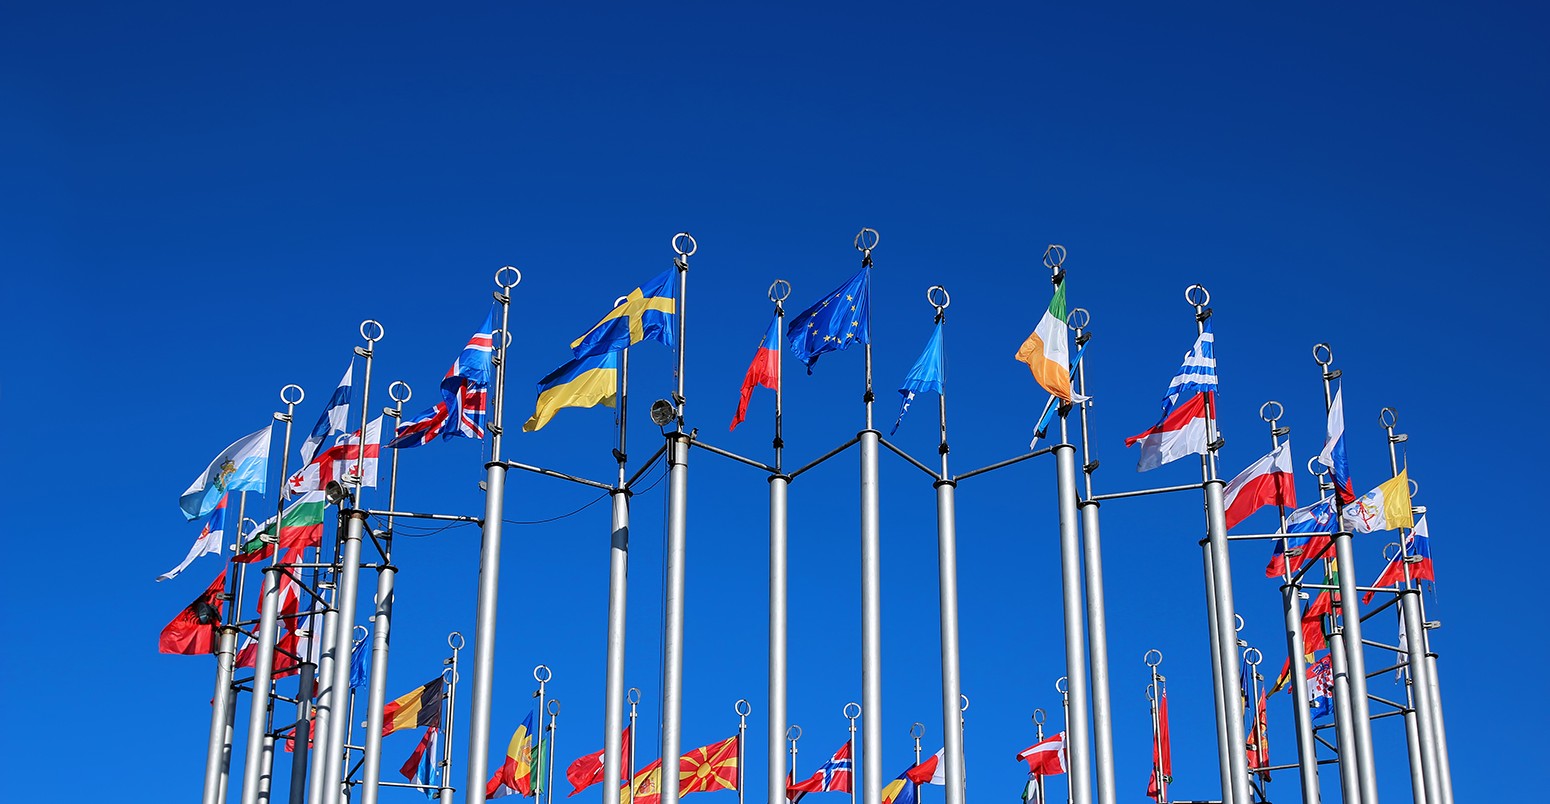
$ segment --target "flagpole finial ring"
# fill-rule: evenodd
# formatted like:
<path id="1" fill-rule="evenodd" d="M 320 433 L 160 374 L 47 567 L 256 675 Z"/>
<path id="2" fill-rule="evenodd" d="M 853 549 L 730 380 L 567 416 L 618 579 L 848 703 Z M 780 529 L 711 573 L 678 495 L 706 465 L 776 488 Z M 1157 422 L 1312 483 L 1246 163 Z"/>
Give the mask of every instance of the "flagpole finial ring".
<path id="1" fill-rule="evenodd" d="M 912 724 L 909 732 L 912 739 L 919 739 L 923 737 L 925 733 L 925 725 L 921 722 L 916 721 Z"/>
<path id="2" fill-rule="evenodd" d="M 367 319 L 360 324 L 359 330 L 362 337 L 370 344 L 374 344 L 382 339 L 385 334 L 385 328 L 377 321 L 373 319 Z"/>
<path id="3" fill-rule="evenodd" d="M 1234 614 L 1235 630 L 1237 632 L 1241 632 L 1245 626 L 1245 621 L 1241 614 Z"/>
<path id="4" fill-rule="evenodd" d="M 1308 461 L 1307 466 L 1308 472 L 1316 477 L 1321 476 L 1327 471 L 1323 464 L 1319 462 L 1318 456 L 1312 456 Z"/>
<path id="5" fill-rule="evenodd" d="M 305 397 L 304 391 L 299 385 L 293 384 L 286 384 L 280 391 L 280 399 L 285 405 L 293 406 L 301 404 Z"/>
<path id="6" fill-rule="evenodd" d="M 1090 312 L 1085 308 L 1078 307 L 1071 310 L 1068 314 L 1065 322 L 1069 329 L 1076 331 L 1084 330 L 1089 326 L 1091 318 Z"/>
<path id="7" fill-rule="evenodd" d="M 748 717 L 751 713 L 751 704 L 745 699 L 740 699 L 734 703 L 734 712 L 741 717 Z"/>
<path id="8" fill-rule="evenodd" d="M 799 740 L 802 734 L 802 730 L 800 726 L 795 724 L 791 724 L 786 731 L 786 738 L 788 741 L 795 742 Z"/>
<path id="9" fill-rule="evenodd" d="M 854 720 L 860 717 L 862 713 L 862 708 L 855 702 L 848 702 L 843 708 L 842 712 L 845 717 L 850 720 Z"/>
<path id="10" fill-rule="evenodd" d="M 776 279 L 769 287 L 767 295 L 770 301 L 778 305 L 781 304 L 790 297 L 792 290 L 790 282 L 784 279 Z"/>
<path id="11" fill-rule="evenodd" d="M 1314 346 L 1312 350 L 1312 354 L 1316 363 L 1322 367 L 1327 368 L 1333 363 L 1333 357 L 1332 350 L 1329 344 L 1325 343 L 1319 343 Z"/>
<path id="12" fill-rule="evenodd" d="M 1390 542 L 1385 545 L 1381 553 L 1386 561 L 1392 561 L 1403 552 L 1400 544 L 1396 542 Z"/>
<path id="13" fill-rule="evenodd" d="M 856 249 L 864 254 L 869 254 L 872 250 L 876 248 L 880 240 L 880 236 L 877 230 L 867 227 L 863 227 L 855 237 L 853 242 Z"/>
<path id="14" fill-rule="evenodd" d="M 1037 725 L 1041 726 L 1044 724 L 1046 717 L 1046 712 L 1041 708 L 1035 708 L 1031 716 L 1033 722 Z"/>
<path id="15" fill-rule="evenodd" d="M 1153 668 L 1159 667 L 1163 659 L 1163 655 L 1160 650 L 1154 649 L 1150 649 L 1144 654 L 1143 661 L 1146 666 Z"/>
<path id="16" fill-rule="evenodd" d="M 1067 694 L 1068 690 L 1068 681 L 1066 676 L 1060 676 L 1055 683 L 1055 689 L 1063 696 Z"/>
<path id="17" fill-rule="evenodd" d="M 1261 407 L 1259 412 L 1262 420 L 1268 423 L 1273 423 L 1279 420 L 1284 414 L 1284 408 L 1280 402 L 1275 400 L 1271 400 L 1264 403 Z"/>
<path id="18" fill-rule="evenodd" d="M 1417 482 L 1407 476 L 1407 483 L 1409 492 L 1412 499 L 1419 494 L 1419 487 Z"/>
<path id="19" fill-rule="evenodd" d="M 522 274 L 520 270 L 513 266 L 504 266 L 495 272 L 494 279 L 497 286 L 508 292 L 513 288 L 520 284 L 522 278 Z"/>
<path id="20" fill-rule="evenodd" d="M 1387 429 L 1391 429 L 1397 426 L 1397 410 L 1392 407 L 1385 407 L 1380 410 L 1379 419 L 1381 425 Z"/>
<path id="21" fill-rule="evenodd" d="M 412 394 L 412 389 L 407 383 L 401 380 L 396 380 L 388 387 L 388 396 L 395 402 L 401 405 L 410 401 Z"/>
<path id="22" fill-rule="evenodd" d="M 968 710 L 970 705 L 970 701 L 967 695 L 960 694 L 960 712 L 962 713 Z"/>
<path id="23" fill-rule="evenodd" d="M 352 630 L 357 642 L 364 640 L 370 635 L 370 630 L 363 625 L 357 624 Z"/>
<path id="24" fill-rule="evenodd" d="M 552 679 L 552 671 L 546 665 L 540 664 L 533 669 L 533 678 L 541 684 L 546 683 Z"/>
<path id="25" fill-rule="evenodd" d="M 1049 244 L 1044 253 L 1042 259 L 1043 264 L 1052 271 L 1058 272 L 1062 267 L 1067 255 L 1067 249 L 1063 245 L 1057 244 Z"/>
<path id="26" fill-rule="evenodd" d="M 1263 655 L 1257 648 L 1251 647 L 1245 651 L 1244 656 L 1246 662 L 1252 666 L 1257 667 L 1263 660 Z"/>
<path id="27" fill-rule="evenodd" d="M 1209 291 L 1202 285 L 1198 284 L 1193 284 L 1186 288 L 1184 295 L 1186 301 L 1193 306 L 1200 308 L 1209 305 L 1211 298 Z"/>
<path id="28" fill-rule="evenodd" d="M 560 712 L 560 700 L 551 697 L 546 706 L 547 710 L 551 717 L 556 717 Z"/>
<path id="29" fill-rule="evenodd" d="M 675 252 L 680 258 L 691 256 L 697 252 L 697 242 L 693 236 L 687 232 L 679 232 L 674 235 L 671 242 Z"/>
<path id="30" fill-rule="evenodd" d="M 627 691 L 626 700 L 632 705 L 639 705 L 641 698 L 641 693 L 639 688 L 632 687 Z"/>
<path id="31" fill-rule="evenodd" d="M 458 631 L 451 631 L 447 638 L 447 643 L 452 650 L 459 651 L 463 649 L 465 645 L 465 636 Z"/>
<path id="32" fill-rule="evenodd" d="M 950 306 L 950 296 L 947 290 L 942 285 L 932 285 L 926 292 L 926 299 L 930 305 L 934 307 L 939 313 Z"/>

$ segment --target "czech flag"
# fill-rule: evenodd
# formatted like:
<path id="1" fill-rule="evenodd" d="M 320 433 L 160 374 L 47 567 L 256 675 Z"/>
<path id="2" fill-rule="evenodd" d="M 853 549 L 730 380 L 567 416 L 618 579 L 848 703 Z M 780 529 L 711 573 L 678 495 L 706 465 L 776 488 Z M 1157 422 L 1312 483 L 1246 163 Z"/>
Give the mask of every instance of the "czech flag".
<path id="1" fill-rule="evenodd" d="M 780 357 L 779 353 L 780 341 L 779 318 L 772 318 L 770 325 L 745 375 L 740 394 L 740 400 L 729 430 L 734 430 L 745 419 L 747 410 L 754 388 L 760 386 L 774 390 L 779 389 L 780 375 Z"/>

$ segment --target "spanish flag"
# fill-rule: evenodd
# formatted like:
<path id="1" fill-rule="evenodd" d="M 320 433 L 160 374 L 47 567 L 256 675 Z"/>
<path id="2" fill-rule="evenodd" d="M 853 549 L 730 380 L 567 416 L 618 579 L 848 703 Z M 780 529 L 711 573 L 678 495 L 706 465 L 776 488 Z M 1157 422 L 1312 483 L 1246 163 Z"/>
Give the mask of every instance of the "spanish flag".
<path id="1" fill-rule="evenodd" d="M 534 432 L 545 426 L 559 410 L 568 407 L 586 408 L 601 404 L 612 408 L 616 405 L 619 359 L 616 351 L 569 361 L 539 381 L 535 413 L 523 426 L 523 432 Z"/>
<path id="2" fill-rule="evenodd" d="M 444 698 L 444 682 L 442 676 L 438 677 L 385 705 L 383 715 L 383 737 L 397 730 L 421 727 L 440 727 L 442 705 Z"/>

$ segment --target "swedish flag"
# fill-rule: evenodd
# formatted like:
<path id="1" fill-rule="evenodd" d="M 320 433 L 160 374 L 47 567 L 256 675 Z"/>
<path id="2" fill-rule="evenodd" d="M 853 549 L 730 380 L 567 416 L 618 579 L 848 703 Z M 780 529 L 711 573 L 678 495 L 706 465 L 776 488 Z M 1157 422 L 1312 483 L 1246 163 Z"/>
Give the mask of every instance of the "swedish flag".
<path id="1" fill-rule="evenodd" d="M 561 409 L 569 407 L 586 408 L 602 404 L 609 407 L 615 407 L 618 382 L 618 351 L 610 351 L 602 354 L 569 361 L 539 381 L 535 413 L 523 426 L 524 433 L 539 430 Z"/>
<path id="2" fill-rule="evenodd" d="M 572 343 L 573 357 L 578 360 L 622 349 L 646 339 L 656 340 L 671 348 L 676 348 L 676 308 L 677 270 L 675 266 L 628 293 L 625 302 L 615 307 L 590 330 Z"/>

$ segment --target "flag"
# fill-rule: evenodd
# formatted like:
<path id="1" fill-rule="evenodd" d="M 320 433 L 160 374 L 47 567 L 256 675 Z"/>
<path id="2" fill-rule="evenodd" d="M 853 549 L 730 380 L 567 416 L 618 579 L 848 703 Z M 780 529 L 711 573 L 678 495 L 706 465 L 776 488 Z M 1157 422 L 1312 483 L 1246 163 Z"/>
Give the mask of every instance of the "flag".
<path id="1" fill-rule="evenodd" d="M 1269 453 L 1244 470 L 1225 486 L 1224 493 L 1226 526 L 1230 529 L 1264 505 L 1279 505 L 1295 508 L 1294 472 L 1291 455 L 1290 440 L 1283 442 Z"/>
<path id="2" fill-rule="evenodd" d="M 929 340 L 920 356 L 908 372 L 899 390 L 902 397 L 901 410 L 890 435 L 896 433 L 917 394 L 929 391 L 934 391 L 939 394 L 943 393 L 945 372 L 942 348 L 942 323 L 938 321 Z"/>
<path id="3" fill-rule="evenodd" d="M 1307 536 L 1290 536 L 1274 542 L 1273 555 L 1265 571 L 1266 577 L 1279 577 L 1299 571 L 1306 562 L 1325 553 L 1331 537 L 1327 535 Z M 1289 534 L 1330 533 L 1335 516 L 1336 503 L 1333 498 L 1326 498 L 1289 513 L 1282 531 Z"/>
<path id="4" fill-rule="evenodd" d="M 444 699 L 444 680 L 440 675 L 433 679 L 388 703 L 384 706 L 382 736 L 386 736 L 397 730 L 419 727 L 440 727 L 442 706 Z"/>
<path id="5" fill-rule="evenodd" d="M 363 461 L 360 430 L 339 436 L 334 443 L 287 480 L 287 495 L 326 490 L 328 482 L 337 481 L 347 485 L 354 484 L 358 472 L 360 484 L 365 487 L 376 487 L 378 472 L 382 416 L 367 425 Z"/>
<path id="6" fill-rule="evenodd" d="M 610 407 L 616 406 L 619 370 L 618 352 L 606 352 L 569 361 L 542 378 L 537 385 L 538 394 L 535 412 L 523 426 L 523 432 L 532 432 L 543 428 L 559 410 L 565 408 L 588 408 L 600 404 Z"/>
<path id="7" fill-rule="evenodd" d="M 536 797 L 541 781 L 539 777 L 540 765 L 533 727 L 534 714 L 530 711 L 509 742 L 506 758 L 487 784 L 486 797 L 493 798 L 516 794 L 531 797 Z"/>
<path id="8" fill-rule="evenodd" d="M 869 344 L 870 267 L 864 267 L 835 291 L 794 317 L 788 326 L 786 335 L 793 353 L 806 367 L 810 375 L 820 356 L 828 352 L 846 350 L 852 343 Z"/>
<path id="9" fill-rule="evenodd" d="M 1215 395 L 1218 389 L 1217 363 L 1214 354 L 1214 336 L 1210 318 L 1204 322 L 1203 330 L 1184 357 L 1180 370 L 1171 380 L 1162 403 L 1162 411 L 1164 419 L 1184 401 L 1199 393 L 1210 393 Z"/>
<path id="10" fill-rule="evenodd" d="M 1208 393 L 1200 393 L 1166 414 L 1162 420 L 1147 431 L 1126 439 L 1127 448 L 1137 443 L 1142 444 L 1137 470 L 1142 472 L 1150 470 L 1190 454 L 1208 454 L 1206 408 L 1208 403 L 1215 404 Z"/>
<path id="11" fill-rule="evenodd" d="M 634 804 L 655 804 L 659 801 L 661 788 L 661 760 L 657 759 L 636 773 L 628 785 L 621 786 L 620 797 L 621 803 L 633 800 Z"/>
<path id="12" fill-rule="evenodd" d="M 492 370 L 493 336 L 495 309 L 493 305 L 487 318 L 456 359 L 438 387 L 443 398 L 432 407 L 412 418 L 399 423 L 392 441 L 387 444 L 387 448 L 408 448 L 430 443 L 439 435 L 443 441 L 456 437 L 483 438 Z"/>
<path id="13" fill-rule="evenodd" d="M 1042 793 L 1039 786 L 1039 776 L 1030 773 L 1021 796 L 1022 801 L 1026 804 L 1044 804 Z"/>
<path id="14" fill-rule="evenodd" d="M 1029 773 L 1042 776 L 1063 774 L 1066 770 L 1065 743 L 1066 733 L 1062 731 L 1027 748 L 1017 754 L 1016 759 L 1029 762 Z"/>
<path id="15" fill-rule="evenodd" d="M 367 679 L 367 671 L 365 660 L 367 649 L 367 637 L 363 637 L 355 642 L 351 650 L 349 680 L 348 685 L 350 689 L 357 689 L 363 686 Z"/>
<path id="16" fill-rule="evenodd" d="M 1396 586 L 1404 583 L 1407 565 L 1410 579 L 1416 581 L 1426 580 L 1435 582 L 1425 516 L 1423 515 L 1416 523 L 1411 533 L 1404 538 L 1405 549 L 1392 557 L 1378 578 L 1373 582 L 1372 587 Z M 1375 593 L 1370 591 L 1365 593 L 1362 600 L 1364 604 L 1371 602 Z"/>
<path id="17" fill-rule="evenodd" d="M 593 753 L 579 758 L 571 763 L 566 770 L 566 778 L 573 786 L 573 790 L 567 797 L 573 796 L 585 789 L 602 781 L 604 777 L 604 760 L 605 750 L 601 749 Z M 621 734 L 621 758 L 627 763 L 631 746 L 631 732 L 627 726 Z"/>
<path id="18" fill-rule="evenodd" d="M 788 782 L 787 799 L 795 804 L 809 792 L 853 792 L 854 767 L 850 743 L 847 741 L 822 765 L 807 779 L 800 782 Z"/>
<path id="19" fill-rule="evenodd" d="M 1400 617 L 1399 619 L 1395 674 L 1395 683 L 1402 681 L 1408 668 L 1408 636 L 1404 618 Z"/>
<path id="20" fill-rule="evenodd" d="M 1266 693 L 1262 691 L 1259 696 L 1256 707 L 1256 713 L 1246 743 L 1248 767 L 1251 771 L 1268 767 L 1269 763 L 1268 746 L 1268 728 L 1266 702 Z M 1266 770 L 1259 770 L 1258 774 L 1261 780 L 1266 782 L 1270 781 L 1270 772 Z"/>
<path id="21" fill-rule="evenodd" d="M 407 760 L 400 768 L 400 774 L 414 784 L 423 785 L 440 784 L 431 780 L 437 775 L 433 769 L 439 769 L 438 764 L 434 762 L 436 738 L 439 730 L 435 727 L 427 727 L 423 736 Z M 426 795 L 430 797 L 429 790 Z"/>
<path id="22" fill-rule="evenodd" d="M 670 348 L 676 348 L 676 315 L 677 267 L 665 271 L 627 294 L 625 302 L 613 308 L 588 332 L 571 343 L 572 355 L 577 360 L 623 349 L 647 339 L 655 340 Z"/>
<path id="23" fill-rule="evenodd" d="M 338 385 L 331 396 L 322 414 L 303 443 L 300 450 L 303 466 L 311 463 L 321 445 L 333 434 L 347 432 L 352 388 L 353 358 L 351 362 Z"/>
<path id="24" fill-rule="evenodd" d="M 1340 505 L 1348 505 L 1354 501 L 1355 497 L 1349 470 L 1344 433 L 1342 390 L 1337 388 L 1328 413 L 1326 442 L 1318 457 L 1318 462 L 1328 468 L 1334 481 L 1335 495 Z"/>
<path id="25" fill-rule="evenodd" d="M 945 748 L 939 750 L 930 757 L 906 771 L 906 777 L 917 784 L 932 784 L 946 786 L 945 769 L 942 760 Z"/>
<path id="26" fill-rule="evenodd" d="M 881 804 L 916 804 L 919 800 L 917 783 L 908 778 L 909 769 L 881 789 Z"/>
<path id="27" fill-rule="evenodd" d="M 1328 649 L 1324 626 L 1323 617 L 1333 614 L 1334 609 L 1329 591 L 1325 591 L 1319 594 L 1305 609 L 1301 618 L 1301 624 L 1305 655 L 1310 657 L 1318 650 Z"/>
<path id="28" fill-rule="evenodd" d="M 1045 390 L 1067 403 L 1086 400 L 1076 398 L 1073 393 L 1069 373 L 1069 336 L 1066 321 L 1066 299 L 1065 286 L 1062 282 L 1057 285 L 1051 301 L 1035 328 L 1015 353 L 1014 358 L 1028 365 L 1035 379 Z"/>
<path id="29" fill-rule="evenodd" d="M 1036 448 L 1038 440 L 1045 437 L 1048 426 L 1057 411 L 1057 407 L 1054 403 L 1056 398 L 1052 397 L 1047 403 L 1039 420 L 1034 429 L 1034 438 L 1030 441 L 1029 449 L 1032 450 Z M 1076 353 L 1072 359 L 1069 374 L 1072 379 L 1076 377 L 1078 366 L 1082 359 L 1086 344 L 1079 345 Z"/>
<path id="30" fill-rule="evenodd" d="M 780 359 L 778 350 L 780 345 L 779 317 L 774 317 L 771 322 L 745 375 L 740 393 L 739 403 L 729 428 L 733 430 L 745 419 L 748 406 L 754 387 L 760 386 L 774 390 L 778 390 L 780 378 Z"/>
<path id="31" fill-rule="evenodd" d="M 1273 694 L 1277 693 L 1287 686 L 1290 682 L 1291 678 L 1291 661 L 1289 656 L 1284 662 L 1282 668 L 1269 692 Z"/>
<path id="32" fill-rule="evenodd" d="M 238 548 L 238 554 L 233 560 L 240 563 L 250 563 L 268 557 L 274 544 L 278 543 L 283 550 L 320 546 L 321 542 L 324 517 L 327 505 L 322 492 L 310 492 L 299 497 L 286 507 L 280 522 L 279 537 L 276 536 L 275 517 L 271 516 Z"/>
<path id="33" fill-rule="evenodd" d="M 1326 655 L 1310 665 L 1306 671 L 1311 716 L 1315 719 L 1330 715 L 1333 710 L 1333 673 L 1330 655 Z"/>
<path id="34" fill-rule="evenodd" d="M 738 737 L 734 736 L 725 740 L 695 749 L 682 756 L 680 760 L 680 794 L 721 790 L 736 790 L 738 786 Z"/>
<path id="35" fill-rule="evenodd" d="M 1147 795 L 1161 802 L 1163 786 L 1172 783 L 1171 766 L 1171 739 L 1169 729 L 1166 690 L 1164 689 L 1159 693 L 1158 708 L 1158 730 L 1154 738 L 1152 771 L 1149 781 Z"/>
<path id="36" fill-rule="evenodd" d="M 235 441 L 212 460 L 206 469 L 180 496 L 180 506 L 186 518 L 191 521 L 208 515 L 213 511 L 227 491 L 254 491 L 260 493 L 265 491 L 272 425 Z"/>
<path id="37" fill-rule="evenodd" d="M 277 638 L 272 656 L 272 678 L 279 679 L 299 673 L 300 636 L 296 630 L 288 628 Z M 258 640 L 247 638 L 235 657 L 234 666 L 240 668 L 252 668 L 256 666 Z"/>
<path id="38" fill-rule="evenodd" d="M 1407 470 L 1402 470 L 1397 476 L 1385 482 L 1344 508 L 1342 512 L 1342 525 L 1352 533 L 1367 533 L 1393 529 L 1413 528 L 1414 524 Z"/>
<path id="39" fill-rule="evenodd" d="M 204 555 L 213 553 L 218 554 L 223 551 L 224 523 L 227 510 L 227 494 L 222 494 L 216 506 L 211 512 L 194 544 L 180 564 L 157 577 L 158 582 L 176 577 L 196 559 Z"/>
<path id="40" fill-rule="evenodd" d="M 221 622 L 225 577 L 224 567 L 206 590 L 187 606 L 161 631 L 159 639 L 159 652 L 169 654 L 194 655 L 213 653 L 216 642 L 216 634 Z"/>

